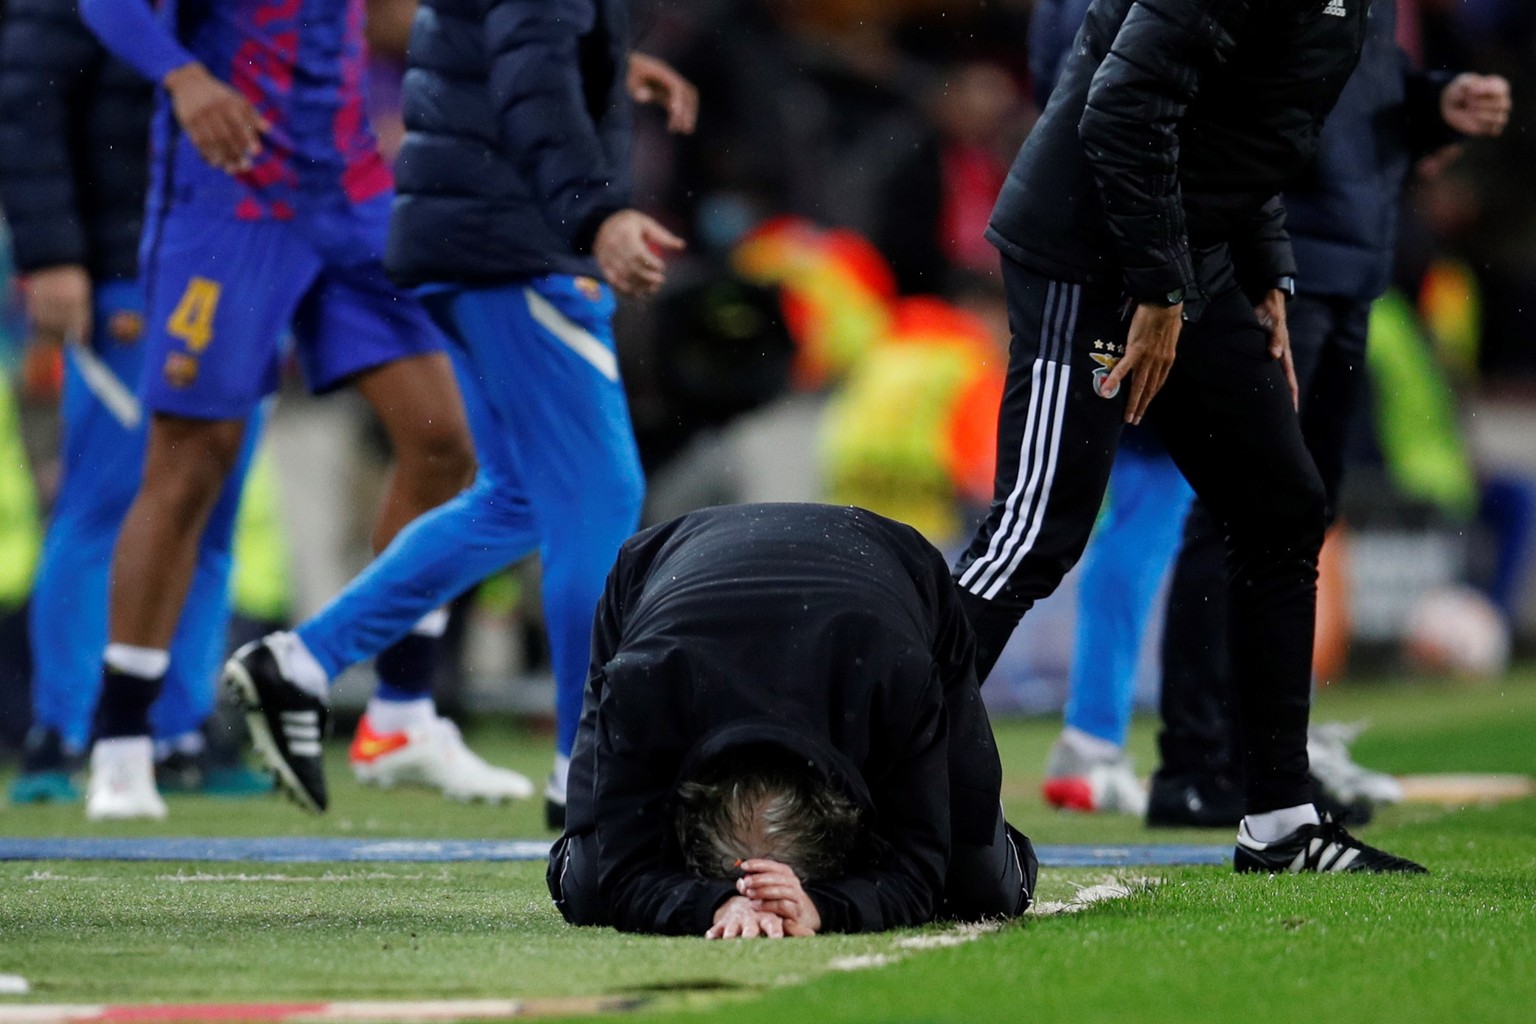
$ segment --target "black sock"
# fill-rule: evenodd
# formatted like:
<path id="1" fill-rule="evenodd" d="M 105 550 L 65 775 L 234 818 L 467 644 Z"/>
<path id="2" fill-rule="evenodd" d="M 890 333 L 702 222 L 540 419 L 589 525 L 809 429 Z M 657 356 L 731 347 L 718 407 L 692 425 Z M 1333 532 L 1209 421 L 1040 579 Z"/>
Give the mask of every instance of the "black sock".
<path id="1" fill-rule="evenodd" d="M 437 652 L 441 642 L 441 637 L 411 632 L 375 657 L 375 669 L 380 684 L 375 695 L 383 700 L 406 701 L 432 697 L 437 661 Z"/>
<path id="2" fill-rule="evenodd" d="M 94 717 L 93 734 L 96 739 L 150 736 L 149 709 L 159 695 L 163 683 L 164 675 L 148 679 L 118 670 L 108 666 L 103 666 L 101 692 Z"/>

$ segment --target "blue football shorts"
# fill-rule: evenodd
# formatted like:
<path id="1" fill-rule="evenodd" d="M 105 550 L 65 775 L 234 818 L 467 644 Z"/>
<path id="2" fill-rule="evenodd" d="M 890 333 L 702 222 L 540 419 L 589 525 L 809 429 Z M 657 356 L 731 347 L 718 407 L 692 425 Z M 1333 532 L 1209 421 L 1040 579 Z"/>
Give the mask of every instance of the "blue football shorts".
<path id="1" fill-rule="evenodd" d="M 151 221 L 141 253 L 146 291 L 145 358 L 139 392 L 151 411 L 209 420 L 245 419 L 279 384 L 286 340 L 291 334 L 294 355 L 309 387 L 318 394 L 345 384 L 353 375 L 397 360 L 442 350 L 445 340 L 415 298 L 389 282 L 381 262 L 391 197 L 386 195 L 361 204 L 330 203 L 289 220 L 244 220 L 204 209 L 172 206 Z"/>

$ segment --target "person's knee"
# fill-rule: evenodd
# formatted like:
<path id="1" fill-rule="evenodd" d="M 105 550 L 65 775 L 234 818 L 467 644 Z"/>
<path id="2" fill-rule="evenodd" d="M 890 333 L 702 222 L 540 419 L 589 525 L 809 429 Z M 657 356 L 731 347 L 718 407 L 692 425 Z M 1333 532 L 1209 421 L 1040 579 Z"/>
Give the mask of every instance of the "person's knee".
<path id="1" fill-rule="evenodd" d="M 216 503 L 224 485 L 237 463 L 243 438 L 244 424 L 239 421 L 201 421 L 176 418 L 158 418 L 151 430 L 139 494 L 174 514 L 178 509 L 200 517 Z"/>
<path id="2" fill-rule="evenodd" d="M 1321 477 L 1309 461 L 1305 466 L 1297 467 L 1252 505 L 1247 515 L 1233 518 L 1227 525 L 1234 553 L 1241 564 L 1252 559 L 1275 555 L 1300 557 L 1314 562 L 1322 544 L 1326 525 L 1326 496 Z"/>
<path id="3" fill-rule="evenodd" d="M 397 442 L 395 456 L 399 472 L 411 478 L 415 490 L 436 495 L 438 504 L 464 489 L 474 479 L 476 468 L 475 450 L 468 430 L 461 417 L 445 416 L 423 417 L 406 437 Z"/>
<path id="4" fill-rule="evenodd" d="M 570 924 L 580 926 L 606 925 L 607 919 L 597 893 L 595 837 L 589 834 L 562 836 L 552 848 L 546 874 L 546 883 L 552 899 L 564 919 Z"/>

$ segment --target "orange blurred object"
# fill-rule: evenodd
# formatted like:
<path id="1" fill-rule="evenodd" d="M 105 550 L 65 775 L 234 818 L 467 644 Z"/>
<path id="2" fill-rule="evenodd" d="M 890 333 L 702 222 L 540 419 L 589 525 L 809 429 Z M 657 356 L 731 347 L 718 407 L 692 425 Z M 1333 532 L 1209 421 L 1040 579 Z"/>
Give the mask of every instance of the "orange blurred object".
<path id="1" fill-rule="evenodd" d="M 1313 671 L 1319 685 L 1326 685 L 1341 677 L 1347 665 L 1351 628 L 1349 542 L 1348 530 L 1341 520 L 1328 533 L 1319 557 L 1319 566 Z"/>
<path id="2" fill-rule="evenodd" d="M 25 349 L 20 375 L 22 396 L 26 401 L 41 404 L 55 404 L 61 396 L 64 370 L 62 347 L 50 344 L 32 344 Z"/>

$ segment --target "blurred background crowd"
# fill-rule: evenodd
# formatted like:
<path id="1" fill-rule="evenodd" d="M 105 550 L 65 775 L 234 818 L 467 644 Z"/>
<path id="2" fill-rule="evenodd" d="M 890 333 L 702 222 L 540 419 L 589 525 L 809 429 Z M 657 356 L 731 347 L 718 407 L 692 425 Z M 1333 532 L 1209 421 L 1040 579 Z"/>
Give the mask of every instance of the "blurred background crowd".
<path id="1" fill-rule="evenodd" d="M 695 136 L 665 141 L 664 114 L 641 111 L 635 166 L 641 205 L 690 242 L 659 298 L 621 310 L 618 341 L 649 486 L 648 522 L 704 505 L 745 499 L 854 502 L 912 523 L 950 552 L 967 538 L 991 489 L 994 431 L 1008 339 L 995 251 L 981 235 L 1011 159 L 1038 113 L 1029 70 L 1031 0 L 636 0 L 637 40 L 698 85 L 702 108 Z M 1369 407 L 1356 426 L 1342 520 L 1325 555 L 1318 662 L 1321 678 L 1403 664 L 1473 676 L 1494 674 L 1536 637 L 1536 183 L 1536 7 L 1527 0 L 1374 0 L 1398 4 L 1401 44 L 1424 67 L 1499 73 L 1511 80 L 1516 106 L 1507 134 L 1425 159 L 1408 190 L 1395 283 L 1372 319 Z M 246 636 L 312 612 L 366 561 L 368 523 L 387 456 L 377 429 L 348 397 L 311 400 L 295 387 L 279 401 L 238 528 L 236 602 Z M 27 727 L 25 600 L 57 476 L 58 353 L 27 346 L 27 325 L 7 267 L 0 351 L 7 387 L 0 387 L 0 744 L 18 742 Z M 534 564 L 514 567 L 460 600 L 452 629 L 458 652 L 440 686 L 447 708 L 548 713 Z M 1026 620 L 988 690 L 999 709 L 1059 710 L 1072 646 L 1072 581 Z M 374 117 L 387 150 L 399 144 L 398 86 L 412 0 L 371 2 Z M 1143 697 L 1155 687 L 1155 651 L 1143 651 Z"/>

